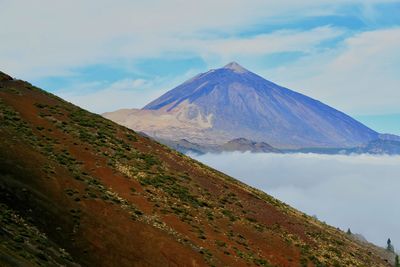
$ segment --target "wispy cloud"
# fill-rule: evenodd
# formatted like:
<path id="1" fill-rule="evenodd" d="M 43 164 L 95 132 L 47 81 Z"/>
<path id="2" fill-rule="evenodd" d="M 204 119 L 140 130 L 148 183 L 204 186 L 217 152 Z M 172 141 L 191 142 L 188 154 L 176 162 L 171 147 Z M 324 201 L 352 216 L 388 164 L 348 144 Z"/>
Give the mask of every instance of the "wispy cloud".
<path id="1" fill-rule="evenodd" d="M 400 95 L 400 77 L 397 73 L 400 63 L 400 54 L 398 48 L 400 44 L 400 27 L 360 33 L 345 39 L 336 47 L 330 49 L 309 54 L 300 60 L 276 69 L 265 71 L 274 80 L 301 91 L 346 112 L 354 114 L 375 114 L 394 113 L 398 111 Z"/>
<path id="2" fill-rule="evenodd" d="M 305 31 L 295 30 L 280 30 L 267 34 L 261 34 L 250 37 L 232 38 L 228 38 L 204 41 L 200 40 L 194 41 L 190 43 L 190 47 L 198 49 L 200 54 L 213 53 L 222 58 L 234 58 L 240 56 L 263 56 L 261 55 L 283 52 L 302 52 L 306 53 L 316 48 L 320 43 L 337 37 L 343 34 L 343 31 L 329 26 L 322 26 Z"/>
<path id="3" fill-rule="evenodd" d="M 171 88 L 196 74 L 198 70 L 190 70 L 180 76 L 175 78 L 169 77 L 159 77 L 149 80 L 139 78 L 137 79 L 123 79 L 112 82 L 104 81 L 99 81 L 83 83 L 80 83 L 79 86 L 67 87 L 56 90 L 57 95 L 81 107 L 98 114 L 124 108 L 141 108 L 165 92 L 166 90 Z"/>
<path id="4" fill-rule="evenodd" d="M 262 22 L 268 21 L 272 24 L 306 17 L 340 13 L 340 7 L 355 4 L 362 5 L 395 1 L 311 1 L 307 0 L 265 1 L 258 0 L 250 1 L 238 0 L 228 1 L 182 1 L 178 0 L 141 2 L 135 1 L 74 1 L 56 2 L 49 0 L 35 2 L 3 0 L 0 4 L 0 24 L 10 26 L 0 28 L 0 67 L 20 76 L 35 77 L 46 75 L 59 75 L 71 68 L 89 64 L 97 64 L 121 57 L 138 58 L 159 56 L 166 52 L 181 52 L 186 40 L 191 40 L 195 35 L 199 40 L 208 36 L 207 32 L 219 32 L 226 36 L 232 36 Z"/>
<path id="5" fill-rule="evenodd" d="M 157 91 L 152 94 L 149 94 L 148 90 L 154 86 L 153 82 L 140 79 L 122 79 L 124 80 L 119 80 L 110 84 L 107 82 L 102 82 L 84 83 L 80 84 L 79 91 L 75 85 L 72 91 L 70 88 L 63 88 L 56 93 L 63 98 L 81 107 L 97 113 L 101 113 L 122 108 L 128 108 L 139 107 L 148 102 L 152 100 L 152 98 L 158 96 Z"/>
<path id="6" fill-rule="evenodd" d="M 352 231 L 363 234 L 366 238 L 382 247 L 389 236 L 400 247 L 400 230 L 398 226 L 400 219 L 400 208 L 398 210 L 400 181 L 398 174 L 400 170 L 400 156 L 392 156 L 353 155 L 355 156 L 303 154 L 261 154 L 239 153 L 227 153 L 220 155 L 209 154 L 195 157 L 199 160 L 217 169 L 236 177 L 246 183 L 254 186 L 311 215 L 317 215 L 319 219 L 345 230 L 350 227 Z"/>

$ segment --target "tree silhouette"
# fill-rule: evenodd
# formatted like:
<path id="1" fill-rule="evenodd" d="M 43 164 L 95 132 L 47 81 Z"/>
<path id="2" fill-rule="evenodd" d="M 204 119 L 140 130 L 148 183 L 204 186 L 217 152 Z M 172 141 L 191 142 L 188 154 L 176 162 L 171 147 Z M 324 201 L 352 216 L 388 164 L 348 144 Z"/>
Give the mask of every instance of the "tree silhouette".
<path id="1" fill-rule="evenodd" d="M 394 247 L 391 243 L 391 239 L 389 238 L 388 237 L 387 244 L 387 248 L 386 249 L 391 252 L 394 252 Z"/>

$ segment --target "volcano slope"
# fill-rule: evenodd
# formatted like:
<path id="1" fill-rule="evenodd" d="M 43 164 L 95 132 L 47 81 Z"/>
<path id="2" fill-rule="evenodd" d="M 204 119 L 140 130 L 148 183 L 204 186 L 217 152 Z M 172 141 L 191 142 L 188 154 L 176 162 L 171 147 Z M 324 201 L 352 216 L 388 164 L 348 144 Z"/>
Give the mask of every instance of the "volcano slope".
<path id="1" fill-rule="evenodd" d="M 198 75 L 167 92 L 147 105 L 142 109 L 125 109 L 102 114 L 107 118 L 135 130 L 143 132 L 155 139 L 177 141 L 183 139 L 202 146 L 215 145 L 222 145 L 230 141 L 241 138 L 256 142 L 262 142 L 279 149 L 320 148 L 349 148 L 363 146 L 379 137 L 378 133 L 347 115 L 321 102 L 267 80 L 236 63 L 232 62 L 221 68 L 213 69 Z"/>
<path id="2" fill-rule="evenodd" d="M 149 139 L 99 116 L 88 112 L 29 84 L 0 73 L 0 199 L 1 203 L 0 248 L 0 266 L 390 266 L 387 262 L 378 255 L 378 249 L 355 242 L 341 231 L 320 222 L 257 190 Z"/>

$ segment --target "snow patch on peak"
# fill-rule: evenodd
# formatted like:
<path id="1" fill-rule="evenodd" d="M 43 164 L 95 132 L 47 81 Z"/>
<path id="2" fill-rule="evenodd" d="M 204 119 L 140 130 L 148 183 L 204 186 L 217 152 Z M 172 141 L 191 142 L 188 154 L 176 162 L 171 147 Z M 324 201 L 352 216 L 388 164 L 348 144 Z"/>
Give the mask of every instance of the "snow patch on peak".
<path id="1" fill-rule="evenodd" d="M 237 73 L 245 73 L 249 71 L 236 62 L 230 62 L 230 63 L 224 66 L 223 68 L 225 69 L 229 69 Z"/>

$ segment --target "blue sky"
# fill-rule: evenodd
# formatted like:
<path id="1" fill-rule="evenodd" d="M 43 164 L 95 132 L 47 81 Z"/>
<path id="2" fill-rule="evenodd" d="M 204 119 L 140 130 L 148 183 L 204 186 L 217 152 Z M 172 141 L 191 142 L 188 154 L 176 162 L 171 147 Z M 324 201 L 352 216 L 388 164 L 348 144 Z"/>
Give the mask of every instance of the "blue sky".
<path id="1" fill-rule="evenodd" d="M 0 28 L 0 69 L 16 77 L 27 80 L 74 103 L 97 113 L 123 108 L 139 108 L 163 93 L 200 72 L 219 67 L 235 60 L 248 69 L 272 81 L 322 101 L 355 117 L 376 130 L 400 134 L 400 1 L 382 0 L 313 1 L 309 0 L 253 1 L 234 0 L 230 1 L 183 1 L 179 0 L 161 1 L 70 1 L 62 3 L 48 0 L 38 3 L 14 0 L 0 0 L 0 24 L 9 26 Z"/>

